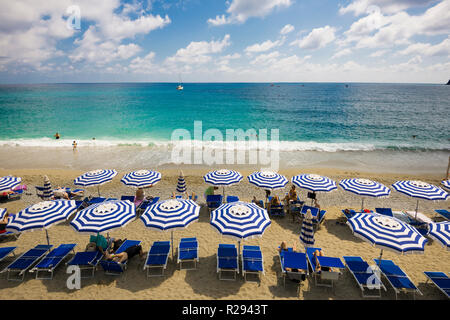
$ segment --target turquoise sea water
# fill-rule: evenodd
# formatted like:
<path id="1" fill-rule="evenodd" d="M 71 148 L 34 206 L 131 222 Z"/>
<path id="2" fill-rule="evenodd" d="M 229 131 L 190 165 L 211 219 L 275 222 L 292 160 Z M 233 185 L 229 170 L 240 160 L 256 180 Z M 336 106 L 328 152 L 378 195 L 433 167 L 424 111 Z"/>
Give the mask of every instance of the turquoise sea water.
<path id="1" fill-rule="evenodd" d="M 399 150 L 450 150 L 450 137 L 448 130 L 450 123 L 450 86 L 410 84 L 358 84 L 314 83 L 251 84 L 245 83 L 224 84 L 216 83 L 186 83 L 183 91 L 175 90 L 176 84 L 166 83 L 119 83 L 115 84 L 64 84 L 0 85 L 0 144 L 36 146 L 54 145 L 52 138 L 55 132 L 59 132 L 63 140 L 89 141 L 95 136 L 97 144 L 113 145 L 136 144 L 146 146 L 170 140 L 172 131 L 179 128 L 186 129 L 193 133 L 194 121 L 202 121 L 203 131 L 214 127 L 225 133 L 225 129 L 279 129 L 282 150 L 315 150 L 322 151 L 390 149 Z"/>

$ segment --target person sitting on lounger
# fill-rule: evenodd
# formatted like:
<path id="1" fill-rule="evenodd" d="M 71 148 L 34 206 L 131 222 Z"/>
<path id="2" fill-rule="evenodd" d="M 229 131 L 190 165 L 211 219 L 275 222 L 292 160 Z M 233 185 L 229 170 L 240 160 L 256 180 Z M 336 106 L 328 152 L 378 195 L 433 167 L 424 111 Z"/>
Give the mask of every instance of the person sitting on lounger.
<path id="1" fill-rule="evenodd" d="M 271 200 L 268 205 L 268 209 L 270 212 L 271 207 L 274 206 L 280 206 L 281 204 L 280 200 L 278 196 L 273 196 Z"/>
<path id="2" fill-rule="evenodd" d="M 124 251 L 118 254 L 110 253 L 107 251 L 105 254 L 105 258 L 108 260 L 114 261 L 120 263 L 124 262 L 138 254 L 142 258 L 146 257 L 145 256 L 141 245 L 135 245 L 128 248 Z"/>
<path id="3" fill-rule="evenodd" d="M 289 251 L 288 250 L 287 242 L 286 241 L 282 241 L 282 243 L 281 243 L 279 248 L 278 249 L 279 252 L 285 251 Z M 294 243 L 293 247 L 293 251 L 296 251 L 296 247 Z"/>
<path id="4" fill-rule="evenodd" d="M 4 217 L 0 220 L 0 234 L 5 233 L 6 231 L 6 225 L 8 224 L 9 218 L 9 213 L 5 213 Z"/>
<path id="5" fill-rule="evenodd" d="M 297 193 L 295 189 L 296 189 L 294 184 L 293 186 L 292 184 L 292 186 L 289 192 L 286 196 L 284 200 L 287 202 L 292 201 L 296 201 L 297 199 Z"/>
<path id="6" fill-rule="evenodd" d="M 319 251 L 320 250 L 316 250 L 313 254 L 314 255 L 314 259 L 316 259 L 316 270 L 314 271 L 330 271 L 331 273 L 332 269 L 329 267 L 321 267 L 317 258 L 319 256 L 323 256 L 323 250 Z"/>

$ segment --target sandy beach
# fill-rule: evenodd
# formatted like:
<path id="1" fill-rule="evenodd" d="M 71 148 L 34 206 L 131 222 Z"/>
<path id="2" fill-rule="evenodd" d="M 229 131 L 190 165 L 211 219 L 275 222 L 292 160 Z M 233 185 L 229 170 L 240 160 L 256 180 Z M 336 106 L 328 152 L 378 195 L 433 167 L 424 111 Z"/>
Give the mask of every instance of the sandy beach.
<path id="1" fill-rule="evenodd" d="M 182 299 L 251 299 L 324 299 L 361 299 L 361 292 L 351 274 L 345 269 L 334 289 L 314 286 L 313 278 L 303 282 L 298 293 L 295 284 L 288 281 L 284 288 L 280 276 L 280 266 L 276 249 L 282 240 L 303 250 L 298 239 L 301 226 L 288 217 L 272 219 L 272 223 L 261 238 L 251 239 L 243 243 L 262 246 L 265 272 L 260 283 L 245 282 L 240 274 L 236 281 L 219 281 L 216 271 L 216 251 L 219 243 L 238 243 L 234 240 L 221 236 L 210 226 L 208 213 L 203 195 L 206 185 L 201 177 L 210 169 L 184 167 L 184 172 L 188 190 L 199 195 L 198 203 L 202 205 L 199 220 L 185 229 L 174 231 L 174 241 L 176 247 L 180 238 L 194 236 L 198 238 L 200 260 L 197 270 L 179 270 L 174 260 L 170 259 L 163 277 L 148 278 L 142 269 L 143 263 L 137 256 L 129 261 L 128 268 L 121 276 L 106 276 L 100 266 L 93 279 L 81 279 L 81 290 L 69 290 L 66 286 L 67 275 L 65 265 L 60 265 L 52 280 L 35 280 L 33 274 L 27 274 L 23 282 L 6 281 L 6 273 L 0 274 L 0 299 L 126 299 Z M 380 250 L 354 236 L 348 226 L 335 223 L 342 216 L 341 209 L 348 208 L 358 209 L 361 205 L 361 198 L 340 188 L 336 191 L 318 194 L 319 203 L 327 212 L 325 220 L 315 235 L 316 246 L 322 248 L 327 255 L 339 257 L 347 255 L 360 256 L 370 263 L 379 256 Z M 426 246 L 424 254 L 403 256 L 384 250 L 383 258 L 393 260 L 405 271 L 424 295 L 416 295 L 416 299 L 445 299 L 444 295 L 432 284 L 427 283 L 423 271 L 435 271 L 450 272 L 450 255 L 437 241 L 430 241 Z M 21 199 L 0 204 L 0 208 L 6 208 L 8 212 L 15 213 L 41 200 L 36 196 L 34 185 L 43 185 L 43 174 L 48 175 L 53 186 L 74 187 L 72 180 L 85 171 L 73 170 L 20 169 L 2 169 L 0 176 L 11 174 L 22 177 L 23 183 L 28 184 L 28 190 Z M 400 179 L 416 179 L 439 185 L 442 176 L 431 174 L 419 176 L 387 173 L 373 173 L 321 168 L 304 170 L 300 168 L 279 171 L 290 179 L 294 175 L 304 173 L 315 173 L 327 176 L 337 181 L 344 178 L 363 177 L 389 185 Z M 170 240 L 170 232 L 159 232 L 147 229 L 139 218 L 124 227 L 110 232 L 111 237 L 141 240 L 145 252 L 154 240 Z M 49 228 L 50 243 L 56 246 L 62 243 L 77 243 L 76 251 L 83 251 L 89 236 L 77 232 L 66 222 Z M 390 207 L 394 210 L 415 210 L 416 200 L 392 190 L 391 197 L 384 199 L 365 199 L 365 207 L 371 209 L 375 207 Z M 160 169 L 163 179 L 152 188 L 146 191 L 146 195 L 158 196 L 166 200 L 175 190 L 179 169 Z M 46 242 L 44 231 L 39 230 L 32 232 L 24 233 L 16 240 L 12 237 L 1 240 L 1 246 L 17 246 L 16 255 L 19 255 L 35 245 Z M 239 196 L 240 200 L 249 201 L 255 196 L 262 200 L 265 192 L 250 184 L 246 177 L 252 170 L 240 170 L 244 177 L 240 184 L 226 188 L 226 194 Z M 134 194 L 134 189 L 119 182 L 125 172 L 120 172 L 113 181 L 100 187 L 102 196 L 117 197 Z M 435 217 L 434 209 L 449 208 L 449 200 L 442 202 L 420 200 L 419 211 L 431 218 Z M 382 293 L 382 299 L 395 299 L 394 290 L 385 282 L 388 291 Z M 97 195 L 97 188 L 87 188 L 85 195 Z M 306 190 L 299 190 L 300 199 L 306 199 Z M 290 182 L 284 190 L 274 192 L 283 196 L 290 186 Z M 399 299 L 412 299 L 410 295 L 399 295 Z M 7 265 L 8 261 L 2 261 L 1 269 Z"/>

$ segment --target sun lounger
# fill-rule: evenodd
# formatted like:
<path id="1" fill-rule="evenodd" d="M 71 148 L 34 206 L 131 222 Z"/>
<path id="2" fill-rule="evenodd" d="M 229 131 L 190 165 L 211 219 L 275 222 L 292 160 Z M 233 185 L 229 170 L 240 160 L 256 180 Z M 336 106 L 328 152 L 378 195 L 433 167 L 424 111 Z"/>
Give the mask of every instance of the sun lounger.
<path id="1" fill-rule="evenodd" d="M 147 255 L 146 262 L 144 266 L 144 270 L 147 270 L 147 277 L 156 276 L 163 276 L 166 268 L 170 249 L 170 241 L 155 241 L 152 245 Z M 161 269 L 161 274 L 150 274 L 150 269 Z"/>
<path id="2" fill-rule="evenodd" d="M 147 208 L 148 207 L 158 202 L 160 198 L 161 197 L 155 197 L 150 200 L 145 199 L 138 208 L 135 209 L 139 211 L 140 212 L 142 212 L 146 210 Z"/>
<path id="3" fill-rule="evenodd" d="M 259 281 L 261 274 L 265 274 L 264 269 L 263 257 L 261 250 L 259 246 L 254 246 L 244 245 L 243 250 L 241 254 L 242 272 L 245 281 L 247 281 L 247 274 L 253 274 L 257 275 Z"/>
<path id="4" fill-rule="evenodd" d="M 115 261 L 109 260 L 101 260 L 100 263 L 105 272 L 105 274 L 110 275 L 118 275 L 122 274 L 125 269 L 126 269 L 128 260 L 126 260 L 121 263 Z M 135 240 L 130 240 L 126 239 L 115 252 L 115 254 L 118 254 L 123 252 L 129 248 L 136 245 L 140 245 L 141 241 Z"/>
<path id="5" fill-rule="evenodd" d="M 177 262 L 180 266 L 180 270 L 183 269 L 189 270 L 196 269 L 196 265 L 199 260 L 198 253 L 198 242 L 196 238 L 182 238 L 180 241 L 178 248 L 178 253 Z M 182 263 L 193 262 L 194 264 L 194 268 L 182 268 Z"/>
<path id="6" fill-rule="evenodd" d="M 292 216 L 294 222 L 296 217 L 299 221 L 301 217 L 301 210 L 304 204 L 304 201 L 300 201 L 298 197 L 296 201 L 289 201 L 288 208 L 289 212 Z"/>
<path id="7" fill-rule="evenodd" d="M 284 217 L 285 215 L 284 205 L 270 205 L 270 208 L 268 209 L 268 213 L 270 216 L 277 217 Z"/>
<path id="8" fill-rule="evenodd" d="M 310 272 L 315 278 L 315 286 L 324 286 L 333 288 L 334 282 L 338 280 L 341 273 L 340 271 L 334 271 L 337 269 L 343 269 L 346 267 L 339 258 L 335 257 L 319 256 L 315 257 L 314 254 L 315 251 L 321 251 L 321 248 L 316 248 L 310 247 L 306 249 L 306 253 L 310 267 Z M 318 266 L 320 266 L 321 270 L 317 270 Z M 322 270 L 322 268 L 326 268 L 329 270 Z M 319 277 L 322 282 L 318 282 Z"/>
<path id="9" fill-rule="evenodd" d="M 2 261 L 12 253 L 13 255 L 14 256 L 15 256 L 14 252 L 17 247 L 1 247 L 0 250 L 0 262 Z"/>
<path id="10" fill-rule="evenodd" d="M 400 292 L 407 292 L 405 293 L 411 292 L 413 293 L 413 297 L 415 300 L 415 294 L 418 293 L 421 295 L 423 295 L 420 291 L 414 284 L 402 269 L 396 265 L 393 261 L 389 260 L 382 260 L 374 259 L 375 263 L 379 266 L 381 272 L 386 278 L 393 288 L 395 292 L 396 298 L 397 300 L 397 294 Z"/>
<path id="11" fill-rule="evenodd" d="M 427 283 L 430 279 L 433 282 L 436 287 L 450 299 L 450 277 L 448 277 L 445 273 L 441 272 L 424 272 L 427 278 Z"/>
<path id="12" fill-rule="evenodd" d="M 393 217 L 393 212 L 391 208 L 375 208 L 376 213 L 383 215 L 390 216 L 388 217 Z"/>
<path id="13" fill-rule="evenodd" d="M 254 203 L 262 208 L 264 208 L 264 201 L 262 200 L 253 200 L 252 203 Z"/>
<path id="14" fill-rule="evenodd" d="M 292 248 L 288 248 L 288 251 L 280 251 L 279 256 L 281 269 L 281 273 L 283 278 L 283 285 L 285 286 L 286 277 L 292 280 L 296 280 L 299 283 L 305 279 L 308 274 L 308 264 L 307 260 L 306 253 L 294 252 Z M 295 269 L 300 270 L 296 272 L 294 271 L 287 271 L 286 268 Z"/>
<path id="15" fill-rule="evenodd" d="M 87 252 L 77 252 L 73 258 L 68 262 L 67 261 L 66 265 L 70 266 L 74 265 L 79 267 L 80 269 L 81 278 L 90 278 L 94 277 L 94 274 L 100 260 L 101 260 L 104 254 L 99 251 L 91 251 Z M 89 275 L 83 277 L 83 271 L 92 271 Z"/>
<path id="16" fill-rule="evenodd" d="M 12 231 L 5 231 L 7 232 L 0 233 L 0 237 L 3 237 L 14 236 L 17 240 L 18 238 L 20 234 L 21 233 L 10 232 Z"/>
<path id="17" fill-rule="evenodd" d="M 442 209 L 435 210 L 436 214 L 437 212 L 439 216 L 445 220 L 449 221 L 450 219 L 450 211 Z"/>
<path id="18" fill-rule="evenodd" d="M 235 196 L 227 196 L 226 201 L 228 203 L 234 202 L 238 202 L 239 201 L 239 197 Z"/>
<path id="19" fill-rule="evenodd" d="M 26 272 L 42 258 L 52 247 L 52 245 L 38 245 L 34 248 L 29 250 L 16 259 L 16 260 L 6 267 L 2 272 L 7 272 L 7 280 L 23 281 Z M 10 278 L 12 273 L 16 278 Z"/>
<path id="20" fill-rule="evenodd" d="M 71 251 L 74 253 L 74 249 L 77 244 L 61 244 L 56 248 L 51 251 L 34 267 L 29 272 L 36 272 L 36 279 L 52 279 L 54 270 L 58 267 L 61 262 L 68 256 Z M 39 277 L 40 272 L 49 274 L 49 276 Z"/>
<path id="21" fill-rule="evenodd" d="M 361 257 L 353 256 L 344 256 L 343 258 L 345 262 L 347 268 L 351 274 L 352 274 L 361 290 L 362 297 L 367 298 L 381 298 L 381 288 L 383 288 L 386 292 L 386 288 L 379 277 L 369 265 Z M 376 295 L 366 293 L 370 291 L 374 292 L 376 291 L 379 293 Z"/>
<path id="22" fill-rule="evenodd" d="M 236 280 L 236 274 L 239 273 L 238 258 L 237 250 L 235 244 L 219 244 L 217 255 L 217 271 L 220 280 Z M 233 279 L 227 278 L 222 278 L 222 272 L 233 272 Z"/>
<path id="23" fill-rule="evenodd" d="M 223 198 L 222 195 L 207 195 L 206 201 L 209 212 L 219 207 L 222 203 Z"/>

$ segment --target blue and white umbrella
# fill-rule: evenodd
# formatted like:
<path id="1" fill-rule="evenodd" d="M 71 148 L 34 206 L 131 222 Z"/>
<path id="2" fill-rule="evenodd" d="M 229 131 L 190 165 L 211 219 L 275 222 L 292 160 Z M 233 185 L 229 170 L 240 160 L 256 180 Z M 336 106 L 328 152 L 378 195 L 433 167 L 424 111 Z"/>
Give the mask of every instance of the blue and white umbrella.
<path id="1" fill-rule="evenodd" d="M 176 190 L 177 192 L 182 193 L 186 192 L 187 188 L 186 189 L 186 184 L 183 173 L 181 171 L 180 174 L 178 178 Z"/>
<path id="2" fill-rule="evenodd" d="M 355 178 L 353 179 L 344 179 L 340 181 L 339 185 L 345 190 L 356 194 L 361 196 L 376 197 L 386 197 L 390 195 L 391 190 L 383 184 L 367 179 Z M 364 207 L 364 198 L 362 198 L 362 202 L 361 211 L 363 211 Z"/>
<path id="3" fill-rule="evenodd" d="M 134 203 L 127 200 L 111 200 L 92 205 L 78 212 L 70 224 L 76 231 L 97 234 L 117 228 L 125 226 L 135 218 L 136 212 Z"/>
<path id="4" fill-rule="evenodd" d="M 450 190 L 450 180 L 444 180 L 441 182 L 442 184 L 446 189 Z"/>
<path id="5" fill-rule="evenodd" d="M 304 246 L 305 248 L 314 246 L 315 241 L 314 236 L 314 232 L 313 223 L 312 221 L 313 217 L 311 212 L 308 208 L 308 210 L 304 220 L 303 218 L 300 237 L 300 241 Z"/>
<path id="6" fill-rule="evenodd" d="M 99 186 L 106 183 L 110 181 L 117 175 L 117 171 L 116 170 L 102 169 L 98 169 L 100 170 L 95 170 L 87 172 L 82 175 L 78 177 L 74 180 L 74 184 L 86 187 L 95 186 L 97 186 L 99 195 L 100 197 L 100 193 Z"/>
<path id="7" fill-rule="evenodd" d="M 397 181 L 392 185 L 396 191 L 400 192 L 407 195 L 411 197 L 417 198 L 416 213 L 417 215 L 419 204 L 419 199 L 432 200 L 436 201 L 437 200 L 444 200 L 448 198 L 448 193 L 442 189 L 431 184 L 422 181 L 408 180 L 401 181 Z"/>
<path id="8" fill-rule="evenodd" d="M 4 208 L 0 208 L 0 219 L 4 219 L 3 218 L 7 211 L 8 210 Z"/>
<path id="9" fill-rule="evenodd" d="M 315 192 L 328 192 L 337 189 L 336 183 L 332 180 L 327 177 L 314 174 L 303 174 L 292 177 L 292 183 L 296 185 L 300 188 L 306 189 Z"/>
<path id="10" fill-rule="evenodd" d="M 239 252 L 240 250 L 240 241 L 248 238 L 261 237 L 270 225 L 271 221 L 266 210 L 253 203 L 242 202 L 238 202 L 226 203 L 221 205 L 211 213 L 210 223 L 217 231 L 223 235 L 237 239 L 239 243 Z"/>
<path id="11" fill-rule="evenodd" d="M 144 188 L 153 186 L 161 180 L 161 173 L 156 171 L 148 170 L 138 170 L 125 174 L 120 181 L 126 185 L 131 186 L 139 188 Z"/>
<path id="12" fill-rule="evenodd" d="M 51 226 L 66 220 L 76 211 L 77 207 L 76 202 L 72 200 L 53 200 L 51 201 L 43 201 L 28 207 L 16 214 L 12 215 L 6 228 L 7 231 L 11 231 L 17 233 L 32 231 L 36 229 L 45 229 L 48 245 L 49 243 L 47 229 Z"/>
<path id="13" fill-rule="evenodd" d="M 288 182 L 287 178 L 284 176 L 275 172 L 265 171 L 257 171 L 248 176 L 249 182 L 261 188 L 274 190 L 275 189 L 280 189 L 285 187 Z"/>
<path id="14" fill-rule="evenodd" d="M 434 223 L 430 223 L 428 226 L 428 235 L 430 236 L 441 243 L 443 247 L 445 247 L 449 252 L 450 248 L 450 221 L 445 221 L 447 222 Z"/>
<path id="15" fill-rule="evenodd" d="M 173 230 L 186 227 L 197 220 L 198 220 L 200 211 L 200 206 L 192 200 L 182 199 L 169 199 L 171 200 L 160 201 L 148 207 L 140 217 L 146 227 L 156 229 L 162 231 L 171 230 L 172 250 L 172 256 L 173 254 Z"/>
<path id="16" fill-rule="evenodd" d="M 211 171 L 204 176 L 204 181 L 215 186 L 222 186 L 223 188 L 223 194 L 225 197 L 225 192 L 224 187 L 239 183 L 242 179 L 242 175 L 238 172 L 233 170 L 224 169 L 220 169 L 220 170 Z"/>
<path id="17" fill-rule="evenodd" d="M 20 184 L 22 180 L 20 177 L 8 176 L 3 176 L 5 177 L 0 177 L 0 192 L 3 191 L 11 190 Z"/>
<path id="18" fill-rule="evenodd" d="M 424 247 L 428 240 L 424 237 L 413 227 L 395 218 L 371 213 L 356 213 L 354 216 L 348 219 L 347 223 L 354 235 L 372 244 L 372 245 L 381 249 L 380 260 L 381 258 L 383 248 L 401 254 L 420 253 L 424 253 Z"/>

